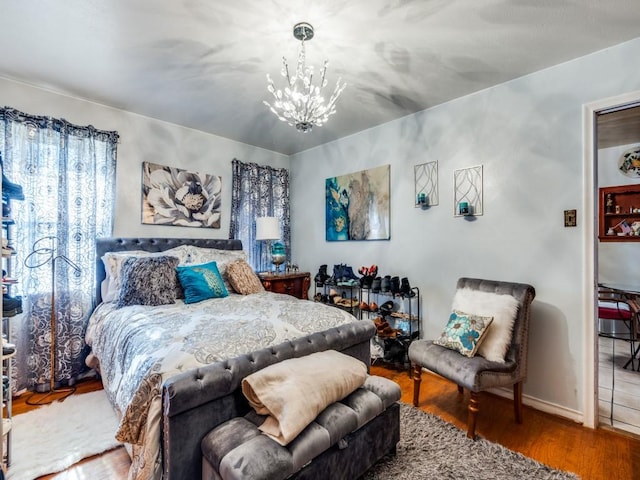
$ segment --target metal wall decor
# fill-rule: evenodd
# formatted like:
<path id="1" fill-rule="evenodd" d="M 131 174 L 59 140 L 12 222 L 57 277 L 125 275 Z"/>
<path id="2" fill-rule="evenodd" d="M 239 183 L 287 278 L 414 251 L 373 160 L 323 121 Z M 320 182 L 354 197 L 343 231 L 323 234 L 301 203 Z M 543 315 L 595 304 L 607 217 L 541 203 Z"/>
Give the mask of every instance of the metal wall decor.
<path id="1" fill-rule="evenodd" d="M 427 208 L 439 204 L 438 187 L 438 161 L 433 161 L 414 166 L 414 180 L 415 188 L 414 203 L 416 208 Z"/>
<path id="2" fill-rule="evenodd" d="M 483 215 L 483 165 L 454 170 L 454 216 L 476 216 Z"/>

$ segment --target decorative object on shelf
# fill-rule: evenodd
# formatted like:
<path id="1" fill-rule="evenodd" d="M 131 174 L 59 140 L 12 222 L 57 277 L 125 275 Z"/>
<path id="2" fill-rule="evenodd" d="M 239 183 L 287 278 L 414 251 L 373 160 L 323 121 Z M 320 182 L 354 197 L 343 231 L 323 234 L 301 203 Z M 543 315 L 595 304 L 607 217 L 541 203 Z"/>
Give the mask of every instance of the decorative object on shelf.
<path id="1" fill-rule="evenodd" d="M 281 234 L 278 219 L 275 217 L 258 217 L 256 220 L 256 241 L 266 241 L 270 242 L 274 240 L 281 240 Z M 279 242 L 272 242 L 270 246 L 272 261 L 275 267 L 275 272 L 278 273 L 280 269 L 280 265 L 286 261 L 286 251 L 284 245 Z"/>
<path id="2" fill-rule="evenodd" d="M 624 152 L 621 156 L 619 160 L 618 167 L 621 173 L 627 176 L 635 178 L 640 178 L 640 145 L 633 148 Z"/>
<path id="3" fill-rule="evenodd" d="M 414 166 L 415 203 L 416 208 L 426 209 L 439 204 L 438 185 L 438 161 L 434 161 Z"/>
<path id="4" fill-rule="evenodd" d="M 178 168 L 170 167 L 148 162 L 142 162 L 143 173 L 142 194 L 142 223 L 194 227 L 220 228 L 221 208 L 221 176 L 193 172 Z"/>
<path id="5" fill-rule="evenodd" d="M 483 215 L 483 165 L 454 170 L 454 216 L 462 216 L 469 219 L 477 216 Z"/>
<path id="6" fill-rule="evenodd" d="M 328 178 L 325 183 L 326 215 L 326 241 L 363 240 L 390 240 L 390 164 L 349 174 Z"/>
<path id="7" fill-rule="evenodd" d="M 291 75 L 286 58 L 283 56 L 283 67 L 280 74 L 287 80 L 283 89 L 276 89 L 271 76 L 267 73 L 268 90 L 274 97 L 272 104 L 266 101 L 262 102 L 282 121 L 296 127 L 298 132 L 307 133 L 311 131 L 314 125 L 321 126 L 326 122 L 329 116 L 336 112 L 335 103 L 346 86 L 339 77 L 331 96 L 326 104 L 322 91 L 327 84 L 326 73 L 328 63 L 326 59 L 319 73 L 317 86 L 313 84 L 314 76 L 314 66 L 306 66 L 305 41 L 311 40 L 314 35 L 314 30 L 312 25 L 303 21 L 293 26 L 293 36 L 301 42 L 295 72 Z"/>
<path id="8" fill-rule="evenodd" d="M 54 236 L 46 236 L 34 242 L 32 252 L 24 259 L 24 265 L 28 268 L 38 268 L 51 263 L 51 289 L 50 336 L 50 390 L 42 394 L 33 393 L 26 402 L 28 405 L 42 405 L 52 403 L 53 401 L 62 400 L 75 392 L 75 387 L 60 387 L 56 388 L 55 383 L 56 349 L 56 326 L 57 320 L 56 316 L 55 289 L 56 274 L 55 276 L 56 261 L 61 260 L 70 266 L 77 275 L 82 271 L 75 263 L 63 254 L 59 253 L 58 244 L 58 238 Z M 41 397 L 34 400 L 34 397 Z"/>
<path id="9" fill-rule="evenodd" d="M 614 213 L 614 203 L 613 196 L 610 192 L 606 195 L 605 208 L 605 213 L 610 214 Z"/>

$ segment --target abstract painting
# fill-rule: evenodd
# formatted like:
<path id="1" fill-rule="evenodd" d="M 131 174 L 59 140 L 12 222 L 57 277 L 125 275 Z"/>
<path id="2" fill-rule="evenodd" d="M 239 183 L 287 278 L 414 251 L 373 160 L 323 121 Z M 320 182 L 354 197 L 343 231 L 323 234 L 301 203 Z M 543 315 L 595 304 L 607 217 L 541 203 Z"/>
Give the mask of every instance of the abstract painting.
<path id="1" fill-rule="evenodd" d="M 353 173 L 326 179 L 326 241 L 365 240 L 390 240 L 390 166 L 386 165 Z"/>
<path id="2" fill-rule="evenodd" d="M 216 175 L 204 174 L 143 161 L 142 202 L 142 224 L 148 224 L 216 228 L 220 228 L 221 208 L 221 177 Z"/>

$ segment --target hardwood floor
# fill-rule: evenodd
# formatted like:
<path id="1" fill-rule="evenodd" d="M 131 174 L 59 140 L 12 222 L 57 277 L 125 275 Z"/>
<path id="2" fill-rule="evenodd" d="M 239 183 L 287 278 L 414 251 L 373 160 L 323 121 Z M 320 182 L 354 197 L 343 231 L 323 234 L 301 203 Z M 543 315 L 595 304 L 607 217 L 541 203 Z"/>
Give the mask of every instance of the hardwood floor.
<path id="1" fill-rule="evenodd" d="M 523 424 L 515 424 L 512 401 L 483 392 L 480 396 L 480 410 L 477 427 L 478 434 L 483 437 L 555 468 L 575 472 L 584 480 L 627 480 L 640 479 L 640 437 L 622 434 L 602 429 L 592 430 L 570 421 L 525 407 Z M 439 377 L 426 373 L 423 377 L 420 402 L 421 409 L 439 416 L 462 429 L 466 429 L 468 393 L 459 396 L 455 385 Z M 124 448 L 118 448 L 100 455 L 89 458 L 60 473 L 41 477 L 48 480 L 103 480 L 126 479 L 130 460 Z M 392 379 L 402 387 L 402 402 L 412 403 L 412 382 L 406 371 L 399 371 L 379 366 L 372 366 L 372 373 Z M 80 384 L 76 393 L 84 393 L 102 388 L 98 381 L 85 381 Z M 25 404 L 24 398 L 14 400 L 14 414 L 19 414 L 33 408 Z"/>

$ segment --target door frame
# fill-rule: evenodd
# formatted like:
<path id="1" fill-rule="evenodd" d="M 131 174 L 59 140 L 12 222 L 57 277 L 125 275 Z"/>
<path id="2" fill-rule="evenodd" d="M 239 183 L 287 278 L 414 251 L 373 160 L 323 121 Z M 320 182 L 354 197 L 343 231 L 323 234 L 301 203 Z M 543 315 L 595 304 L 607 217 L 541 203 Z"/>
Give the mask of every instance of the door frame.
<path id="1" fill-rule="evenodd" d="M 584 200 L 583 208 L 584 212 L 584 245 L 583 296 L 585 303 L 583 309 L 586 326 L 584 330 L 584 400 L 584 418 L 583 422 L 586 427 L 594 428 L 598 427 L 598 347 L 596 331 L 597 327 L 596 291 L 598 280 L 597 275 L 598 253 L 597 244 L 598 240 L 597 223 L 597 170 L 596 166 L 597 156 L 597 131 L 596 116 L 598 112 L 615 108 L 619 108 L 640 102 L 640 90 L 611 97 L 583 105 L 583 162 L 584 174 L 583 178 Z"/>

